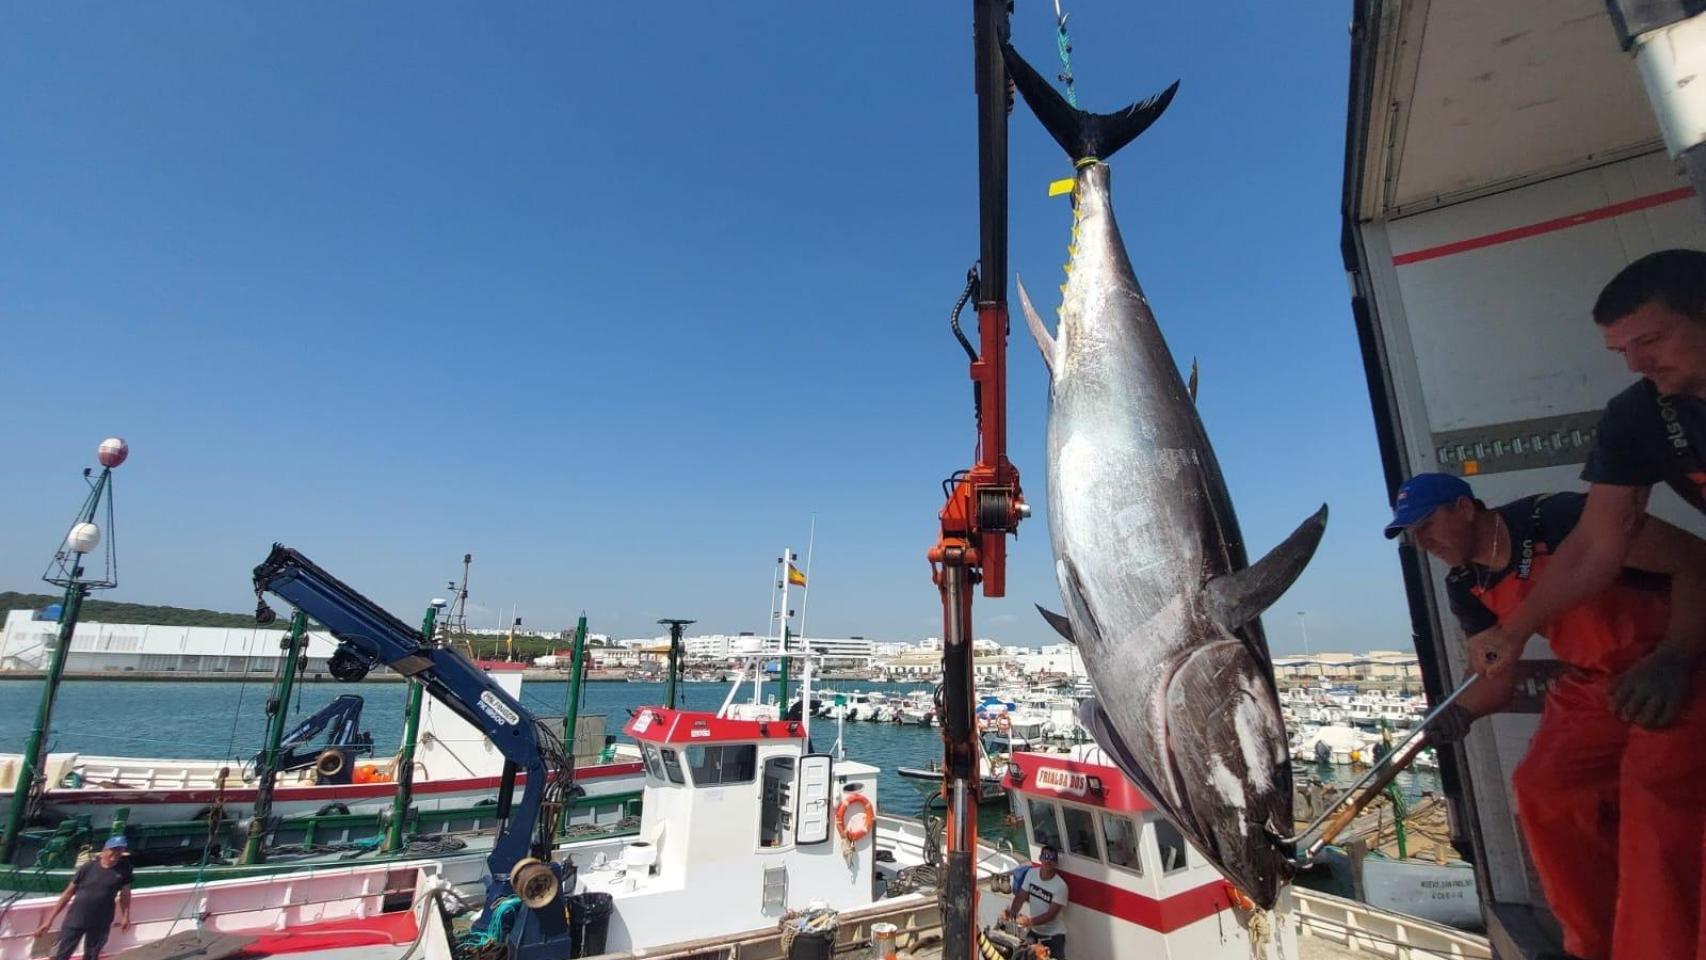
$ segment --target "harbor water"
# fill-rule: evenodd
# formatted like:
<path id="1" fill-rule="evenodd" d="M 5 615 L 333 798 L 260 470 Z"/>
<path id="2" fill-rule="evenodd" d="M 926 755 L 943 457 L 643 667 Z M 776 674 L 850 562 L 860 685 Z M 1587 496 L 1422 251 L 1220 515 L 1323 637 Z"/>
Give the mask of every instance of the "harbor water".
<path id="1" fill-rule="evenodd" d="M 269 684 L 265 681 L 201 682 L 72 680 L 61 685 L 48 742 L 49 751 L 132 757 L 233 759 L 237 767 L 253 758 L 262 744 Z M 839 728 L 847 756 L 881 768 L 878 798 L 883 811 L 904 816 L 917 816 L 925 805 L 921 792 L 895 772 L 901 766 L 923 767 L 942 756 L 940 728 L 849 721 Z M 405 684 L 299 684 L 287 711 L 291 720 L 319 709 L 338 695 L 355 692 L 364 697 L 363 728 L 373 734 L 377 754 L 390 755 L 401 739 Z M 606 732 L 619 738 L 632 710 L 662 703 L 665 690 L 662 682 L 584 683 L 581 713 L 604 715 Z M 41 691 L 40 681 L 0 682 L 0 752 L 21 750 L 35 715 Z M 523 686 L 523 705 L 541 717 L 562 716 L 567 683 L 532 680 Z M 716 711 L 729 691 L 728 683 L 682 683 L 680 704 L 687 709 Z M 1005 807 L 992 804 L 981 809 L 979 834 L 991 838 L 1006 837 L 1023 850 L 1025 840 L 1004 823 Z M 1432 770 L 1401 773 L 1398 787 L 1412 801 L 1440 786 Z M 872 691 L 900 695 L 929 689 L 929 685 L 842 681 L 829 684 L 833 689 Z M 1310 765 L 1297 765 L 1297 777 L 1314 776 L 1329 784 L 1349 782 L 1358 774 L 1345 767 Z M 837 740 L 837 722 L 814 717 L 810 731 L 815 750 L 829 752 Z M 766 683 L 764 696 L 776 696 L 777 684 Z M 751 700 L 751 682 L 745 684 L 739 698 Z"/>

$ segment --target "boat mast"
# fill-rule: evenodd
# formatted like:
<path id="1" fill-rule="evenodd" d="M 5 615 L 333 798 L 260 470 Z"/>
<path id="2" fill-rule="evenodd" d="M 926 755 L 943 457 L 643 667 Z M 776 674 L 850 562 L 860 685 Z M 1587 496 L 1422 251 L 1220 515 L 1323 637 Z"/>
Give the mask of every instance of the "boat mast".
<path id="1" fill-rule="evenodd" d="M 792 612 L 789 608 L 789 589 L 794 568 L 793 563 L 794 555 L 789 548 L 785 548 L 782 559 L 782 575 L 780 583 L 780 620 L 781 624 L 779 650 L 779 701 L 785 711 L 788 695 L 790 666 L 788 653 L 789 619 Z"/>
<path id="2" fill-rule="evenodd" d="M 672 710 L 677 707 L 678 675 L 680 668 L 683 627 L 695 623 L 695 620 L 665 618 L 657 621 L 660 625 L 668 625 L 670 629 L 670 641 L 668 657 L 665 705 Z"/>
<path id="3" fill-rule="evenodd" d="M 564 710 L 563 751 L 567 759 L 569 781 L 565 786 L 563 794 L 564 798 L 557 829 L 559 833 L 567 829 L 573 798 L 572 793 L 576 743 L 576 731 L 583 676 L 587 634 L 587 619 L 583 610 L 578 619 L 571 651 L 572 663 Z"/>
<path id="4" fill-rule="evenodd" d="M 415 749 L 418 736 L 424 689 L 420 681 L 412 677 L 407 680 L 408 690 L 405 712 L 405 728 L 397 760 L 395 779 L 396 786 L 384 849 L 387 853 L 402 849 L 406 816 L 412 797 L 412 785 Z M 435 599 L 430 602 L 421 627 L 422 643 L 427 646 L 435 646 L 436 621 L 439 611 L 447 605 L 445 600 Z"/>
<path id="5" fill-rule="evenodd" d="M 807 618 L 811 577 L 812 560 L 815 548 L 815 514 L 811 520 L 806 558 L 805 583 L 802 589 L 801 614 L 801 643 L 804 662 L 802 669 L 803 678 L 802 701 L 802 728 L 809 744 L 809 715 L 811 711 L 811 681 L 812 667 L 809 634 L 807 630 Z M 787 711 L 787 699 L 785 695 L 782 699 L 782 710 Z"/>
<path id="6" fill-rule="evenodd" d="M 101 442 L 97 455 L 102 468 L 65 540 L 42 579 L 65 589 L 60 608 L 57 635 L 37 712 L 14 784 L 5 830 L 0 839 L 0 863 L 11 863 L 16 851 L 18 837 L 28 816 L 38 807 L 47 786 L 40 775 L 46 738 L 50 729 L 54 705 L 83 601 L 91 591 L 116 587 L 116 556 L 114 543 L 111 474 L 128 457 L 128 446 L 122 438 L 112 437 Z M 105 523 L 107 532 L 104 570 L 100 580 L 86 577 L 85 557 L 101 545 L 102 529 L 94 521 L 104 495 L 106 500 Z M 83 475 L 86 481 L 92 470 L 84 469 Z"/>
<path id="7" fill-rule="evenodd" d="M 241 859 L 242 864 L 255 864 L 264 860 L 264 840 L 271 813 L 280 750 L 286 722 L 286 714 L 302 653 L 306 645 L 306 614 L 298 610 L 292 617 L 289 630 L 282 644 L 284 655 L 272 697 L 267 701 L 268 727 L 267 738 L 256 769 L 257 785 L 256 801 Z"/>

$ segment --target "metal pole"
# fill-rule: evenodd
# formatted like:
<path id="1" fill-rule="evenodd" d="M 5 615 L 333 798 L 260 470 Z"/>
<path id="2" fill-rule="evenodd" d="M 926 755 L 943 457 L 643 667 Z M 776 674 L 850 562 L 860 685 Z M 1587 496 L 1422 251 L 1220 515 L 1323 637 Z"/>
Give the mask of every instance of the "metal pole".
<path id="1" fill-rule="evenodd" d="M 678 677 L 681 655 L 681 645 L 684 626 L 697 622 L 693 620 L 665 618 L 656 622 L 670 627 L 670 641 L 667 670 L 668 670 L 665 695 L 665 706 L 674 710 L 677 705 Z"/>
<path id="2" fill-rule="evenodd" d="M 785 548 L 782 560 L 782 576 L 780 586 L 780 631 L 779 684 L 781 709 L 786 710 L 790 667 L 788 655 L 789 623 L 789 592 L 793 570 L 793 555 L 790 548 Z"/>
<path id="3" fill-rule="evenodd" d="M 289 630 L 282 644 L 284 655 L 281 675 L 267 704 L 268 720 L 267 737 L 257 769 L 257 797 L 241 860 L 242 864 L 255 864 L 264 861 L 264 841 L 267 824 L 270 819 L 280 749 L 286 722 L 286 713 L 297 672 L 305 634 L 307 618 L 305 613 L 297 611 L 292 618 Z"/>
<path id="4" fill-rule="evenodd" d="M 16 849 L 18 836 L 30 810 L 35 804 L 45 786 L 38 775 L 43 757 L 46 736 L 51 724 L 53 709 L 82 601 L 89 591 L 86 585 L 74 582 L 66 587 L 59 621 L 56 645 L 52 655 L 36 717 L 28 738 L 13 790 L 5 834 L 0 840 L 0 863 L 11 863 Z"/>
<path id="5" fill-rule="evenodd" d="M 38 804 L 45 786 L 39 775 L 58 691 L 83 600 L 89 593 L 90 585 L 82 580 L 84 554 L 74 553 L 71 562 L 71 574 L 66 584 L 58 624 L 57 637 L 36 715 L 15 781 L 4 834 L 0 838 L 0 863 L 11 863 L 16 852 L 18 836 L 31 810 Z M 79 516 L 79 524 L 92 523 L 102 496 L 110 481 L 111 467 L 104 467 Z"/>
<path id="6" fill-rule="evenodd" d="M 396 785 L 384 848 L 385 852 L 394 852 L 402 849 L 406 816 L 412 799 L 412 785 L 416 742 L 418 738 L 424 688 L 420 681 L 410 678 L 406 705 L 404 734 L 397 760 Z M 428 606 L 421 628 L 422 642 L 430 646 L 434 643 L 439 600 Z"/>
<path id="7" fill-rule="evenodd" d="M 587 620 L 583 611 L 578 620 L 572 646 L 572 665 L 566 696 L 562 745 L 568 764 L 568 772 L 571 782 L 565 786 L 563 806 L 559 817 L 558 832 L 564 830 L 568 825 L 573 798 L 570 790 L 575 762 L 576 730 L 584 669 L 583 665 L 587 634 Z"/>
<path id="8" fill-rule="evenodd" d="M 940 589 L 944 608 L 943 663 L 944 722 L 944 795 L 948 805 L 946 868 L 942 896 L 944 960 L 973 960 L 977 941 L 976 865 L 978 776 L 970 633 L 972 596 L 963 557 L 950 557 L 942 564 Z"/>
<path id="9" fill-rule="evenodd" d="M 782 626 L 781 650 L 778 679 L 779 687 L 778 702 L 780 711 L 785 712 L 787 708 L 790 682 L 790 668 L 788 642 L 791 634 L 785 620 Z"/>

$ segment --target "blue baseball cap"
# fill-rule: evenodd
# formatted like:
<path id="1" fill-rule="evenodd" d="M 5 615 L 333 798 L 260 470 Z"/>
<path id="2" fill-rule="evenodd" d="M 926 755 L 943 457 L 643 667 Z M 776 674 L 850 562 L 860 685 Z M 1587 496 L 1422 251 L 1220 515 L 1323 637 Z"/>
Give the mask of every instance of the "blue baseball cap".
<path id="1" fill-rule="evenodd" d="M 1410 527 L 1424 520 L 1438 508 L 1452 504 L 1462 497 L 1474 498 L 1472 488 L 1460 477 L 1442 473 L 1422 473 L 1414 476 L 1402 485 L 1396 497 L 1393 519 L 1384 529 L 1385 538 L 1393 539 Z"/>
<path id="2" fill-rule="evenodd" d="M 111 837 L 105 841 L 103 849 L 112 850 L 126 850 L 128 845 L 125 837 L 121 835 Z"/>

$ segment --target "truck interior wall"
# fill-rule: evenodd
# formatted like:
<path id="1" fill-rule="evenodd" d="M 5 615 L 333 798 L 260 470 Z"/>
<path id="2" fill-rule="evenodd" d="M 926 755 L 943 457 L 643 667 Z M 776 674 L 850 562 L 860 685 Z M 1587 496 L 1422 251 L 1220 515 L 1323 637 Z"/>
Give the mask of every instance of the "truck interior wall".
<path id="1" fill-rule="evenodd" d="M 1373 302 L 1364 326 L 1365 357 L 1377 346 L 1381 362 L 1369 369 L 1376 416 L 1395 436 L 1398 449 L 1382 454 L 1411 472 L 1443 470 L 1465 474 L 1479 497 L 1494 505 L 1532 492 L 1585 489 L 1577 477 L 1598 412 L 1612 395 L 1634 380 L 1619 358 L 1605 350 L 1588 312 L 1601 286 L 1625 264 L 1653 250 L 1679 246 L 1706 249 L 1706 221 L 1668 157 L 1654 152 L 1405 217 L 1357 225 L 1357 292 Z M 1532 903 L 1540 899 L 1519 840 L 1509 800 L 1510 777 L 1539 719 L 1534 714 L 1502 716 L 1482 725 L 1466 742 L 1465 770 L 1489 895 L 1502 902 Z M 1416 628 L 1434 631 L 1434 649 L 1444 650 L 1448 675 L 1434 679 L 1443 687 L 1464 676 L 1463 635 L 1444 606 L 1443 569 L 1423 556 L 1406 572 L 1429 609 Z M 1706 524 L 1666 489 L 1654 495 L 1652 511 L 1697 533 L 1706 533 Z M 1514 454 L 1507 441 L 1554 429 L 1583 431 L 1577 441 Z M 1544 641 L 1534 640 L 1526 655 L 1549 659 Z M 1478 441 L 1488 455 L 1473 455 Z"/>

